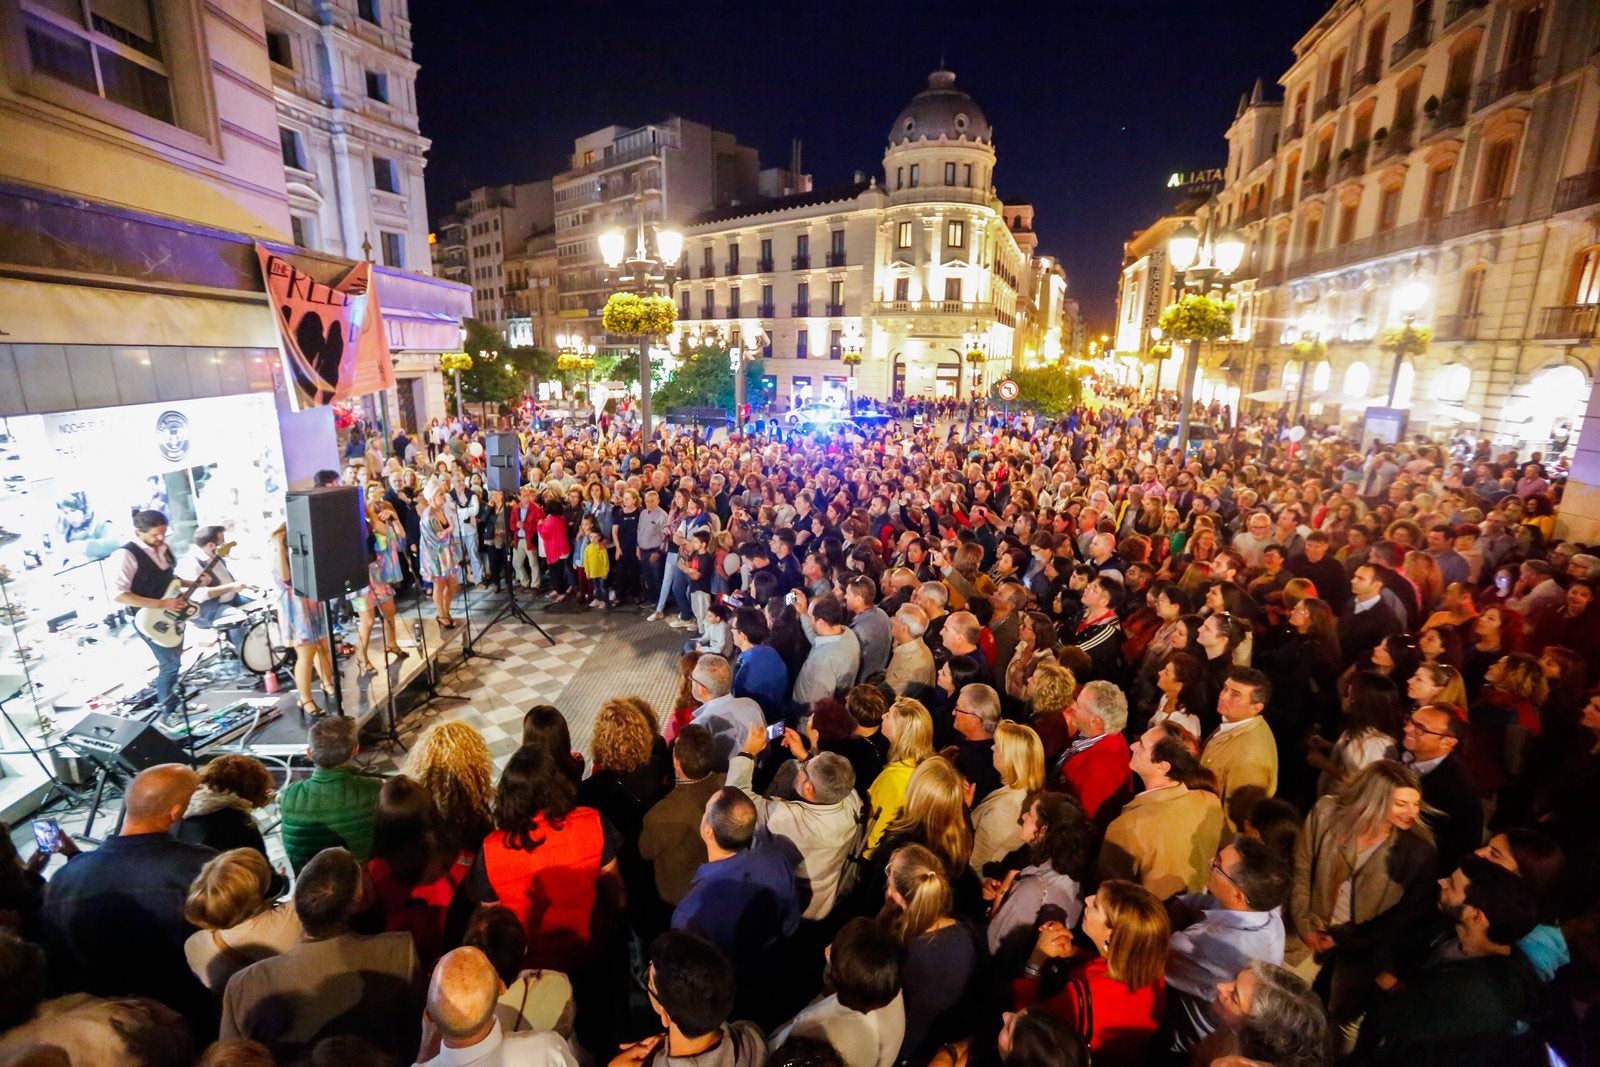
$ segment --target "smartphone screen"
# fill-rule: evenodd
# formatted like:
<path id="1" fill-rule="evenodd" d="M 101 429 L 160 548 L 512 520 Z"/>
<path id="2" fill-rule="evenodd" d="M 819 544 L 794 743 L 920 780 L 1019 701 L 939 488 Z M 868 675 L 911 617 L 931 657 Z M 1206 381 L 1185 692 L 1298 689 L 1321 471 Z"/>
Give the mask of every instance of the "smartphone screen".
<path id="1" fill-rule="evenodd" d="M 40 851 L 53 853 L 59 850 L 61 839 L 61 832 L 58 821 L 54 819 L 34 820 L 32 826 L 37 845 Z"/>
<path id="2" fill-rule="evenodd" d="M 784 735 L 785 727 L 784 723 L 780 722 L 770 725 L 767 729 L 767 736 L 769 740 L 774 741 L 781 739 Z"/>

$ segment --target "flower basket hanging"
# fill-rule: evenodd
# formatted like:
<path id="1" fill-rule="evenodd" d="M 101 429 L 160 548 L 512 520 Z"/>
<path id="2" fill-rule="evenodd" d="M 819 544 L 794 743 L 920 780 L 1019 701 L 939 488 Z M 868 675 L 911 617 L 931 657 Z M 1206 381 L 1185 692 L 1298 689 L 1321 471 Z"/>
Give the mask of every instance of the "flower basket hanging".
<path id="1" fill-rule="evenodd" d="M 1233 303 L 1220 301 L 1208 296 L 1190 293 L 1165 309 L 1160 318 L 1159 325 L 1165 337 L 1177 340 L 1193 340 L 1214 341 L 1228 337 L 1232 331 L 1232 317 L 1235 307 Z"/>
<path id="2" fill-rule="evenodd" d="M 1388 327 L 1381 334 L 1378 341 L 1378 348 L 1387 353 L 1401 352 L 1411 354 L 1419 353 L 1426 350 L 1432 340 L 1432 329 L 1425 326 Z"/>
<path id="3" fill-rule="evenodd" d="M 446 372 L 459 371 L 470 371 L 474 364 L 472 356 L 465 352 L 454 352 L 441 354 L 441 369 Z"/>
<path id="4" fill-rule="evenodd" d="M 603 310 L 602 323 L 609 333 L 625 336 L 660 335 L 670 331 L 676 319 L 676 306 L 670 297 L 617 293 L 609 297 Z"/>
<path id="5" fill-rule="evenodd" d="M 848 351 L 842 354 L 841 362 L 847 366 L 855 367 L 861 365 L 862 361 L 862 355 L 860 352 Z"/>
<path id="6" fill-rule="evenodd" d="M 966 356 L 967 361 L 972 364 L 980 364 L 986 361 L 986 354 L 984 350 L 979 348 L 974 348 L 967 351 Z"/>
<path id="7" fill-rule="evenodd" d="M 1320 340 L 1313 340 L 1308 339 L 1295 342 L 1292 346 L 1292 350 L 1298 359 L 1305 360 L 1323 357 L 1326 353 L 1326 344 Z"/>

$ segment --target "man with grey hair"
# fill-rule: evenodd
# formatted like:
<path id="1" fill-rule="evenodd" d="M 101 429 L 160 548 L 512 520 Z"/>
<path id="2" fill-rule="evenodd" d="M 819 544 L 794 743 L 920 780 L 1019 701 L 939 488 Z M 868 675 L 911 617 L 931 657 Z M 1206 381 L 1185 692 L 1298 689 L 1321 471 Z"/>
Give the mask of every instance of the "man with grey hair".
<path id="1" fill-rule="evenodd" d="M 732 696 L 733 669 L 728 660 L 718 654 L 701 655 L 690 677 L 690 692 L 699 705 L 691 721 L 712 732 L 714 744 L 713 770 L 726 771 L 731 757 L 742 745 L 749 728 L 753 725 L 765 726 L 765 717 L 758 702 L 751 698 Z"/>
<path id="2" fill-rule="evenodd" d="M 784 765 L 793 769 L 791 785 L 784 781 L 785 773 L 781 770 L 769 797 L 756 794 L 751 784 L 757 757 L 768 747 L 765 729 L 751 727 L 741 752 L 732 760 L 726 785 L 744 790 L 754 802 L 760 823 L 774 836 L 786 839 L 800 855 L 796 875 L 804 919 L 815 921 L 828 917 L 842 893 L 850 888 L 846 881 L 850 856 L 858 843 L 862 803 L 855 789 L 855 773 L 848 759 L 838 753 L 822 752 Z M 792 730 L 786 732 L 786 739 L 799 743 Z M 792 792 L 795 800 L 779 795 Z"/>
<path id="3" fill-rule="evenodd" d="M 892 645 L 891 624 L 887 615 L 876 605 L 877 585 L 869 576 L 859 575 L 850 579 L 845 586 L 845 605 L 850 616 L 849 628 L 856 634 L 860 648 L 860 662 L 855 680 L 859 683 L 886 670 L 890 657 Z"/>
<path id="4" fill-rule="evenodd" d="M 1025 585 L 1015 581 L 1008 581 L 1001 584 L 991 598 L 993 615 L 989 623 L 989 629 L 995 643 L 996 657 L 993 667 L 993 675 L 996 685 L 1003 688 L 1005 675 L 1020 640 L 1021 615 L 1032 597 Z"/>
<path id="5" fill-rule="evenodd" d="M 1579 553 L 1573 555 L 1568 562 L 1566 570 L 1568 577 L 1575 579 L 1600 580 L 1600 557 L 1585 553 Z"/>
<path id="6" fill-rule="evenodd" d="M 361 864 L 370 858 L 378 795 L 382 787 L 382 779 L 365 773 L 352 762 L 360 750 L 356 719 L 331 715 L 314 723 L 308 732 L 307 753 L 315 767 L 310 777 L 292 782 L 282 790 L 279 803 L 283 843 L 289 861 L 296 872 L 322 850 L 333 847 L 347 847 Z"/>
<path id="7" fill-rule="evenodd" d="M 1307 982 L 1283 966 L 1256 960 L 1244 967 L 1233 980 L 1218 983 L 1213 1007 L 1221 1026 L 1193 1048 L 1190 1060 L 1195 1063 L 1211 1063 L 1221 1058 L 1242 1057 L 1249 1061 L 1282 1064 L 1324 1064 L 1332 1061 L 1332 1037 L 1323 1004 Z"/>
<path id="8" fill-rule="evenodd" d="M 994 735 L 1001 716 L 1001 703 L 997 690 L 986 684 L 974 683 L 963 686 L 959 691 L 953 711 L 953 726 L 962 739 L 956 746 L 953 761 L 973 790 L 969 805 L 974 808 L 1002 784 L 994 762 Z"/>
<path id="9" fill-rule="evenodd" d="M 1050 772 L 1052 788 L 1071 793 L 1079 799 L 1088 815 L 1104 830 L 1133 795 L 1129 745 L 1121 733 L 1127 722 L 1127 700 L 1120 688 L 1108 681 L 1095 679 L 1080 688 L 1073 703 L 1062 714 L 1067 718 L 1072 741 Z"/>
<path id="10" fill-rule="evenodd" d="M 891 620 L 892 651 L 884 680 L 897 696 L 903 695 L 911 685 L 931 687 L 936 681 L 936 671 L 932 653 L 923 638 L 928 626 L 927 616 L 923 609 L 915 604 L 906 604 L 897 611 Z"/>
<path id="11" fill-rule="evenodd" d="M 520 1030 L 511 1034 L 503 1032 L 495 1010 L 503 986 L 494 966 L 480 948 L 465 946 L 445 954 L 434 967 L 428 991 L 421 1046 L 415 1062 L 421 1067 L 473 1064 L 531 1067 L 578 1067 L 570 1047 L 558 1033 L 541 1030 Z"/>
<path id="12" fill-rule="evenodd" d="M 918 586 L 912 597 L 912 603 L 921 608 L 927 617 L 927 624 L 923 639 L 930 649 L 941 647 L 942 630 L 948 615 L 949 588 L 940 581 L 928 581 Z"/>

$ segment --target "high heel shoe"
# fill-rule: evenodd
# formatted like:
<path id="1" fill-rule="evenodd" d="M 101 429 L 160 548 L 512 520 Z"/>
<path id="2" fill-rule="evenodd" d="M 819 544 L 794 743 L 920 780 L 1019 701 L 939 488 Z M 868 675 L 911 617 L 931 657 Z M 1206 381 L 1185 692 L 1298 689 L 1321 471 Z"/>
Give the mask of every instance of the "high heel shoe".
<path id="1" fill-rule="evenodd" d="M 380 669 L 369 661 L 361 663 L 358 667 L 358 676 L 374 675 Z"/>
<path id="2" fill-rule="evenodd" d="M 303 715 L 309 715 L 315 718 L 323 716 L 325 712 L 314 700 L 308 701 L 303 700 L 298 702 L 299 709 Z"/>

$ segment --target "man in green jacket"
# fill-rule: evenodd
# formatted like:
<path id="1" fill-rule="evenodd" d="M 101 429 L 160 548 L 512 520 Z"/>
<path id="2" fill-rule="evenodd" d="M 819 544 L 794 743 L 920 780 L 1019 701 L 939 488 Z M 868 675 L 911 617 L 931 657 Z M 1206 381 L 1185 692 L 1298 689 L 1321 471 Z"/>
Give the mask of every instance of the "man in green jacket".
<path id="1" fill-rule="evenodd" d="M 331 716 L 314 723 L 308 733 L 308 755 L 316 767 L 310 778 L 293 782 L 284 789 L 279 800 L 283 843 L 292 867 L 297 873 L 317 853 L 330 847 L 346 847 L 362 865 L 370 858 L 377 801 L 383 780 L 365 774 L 350 764 L 359 750 L 357 723 L 351 718 Z"/>

